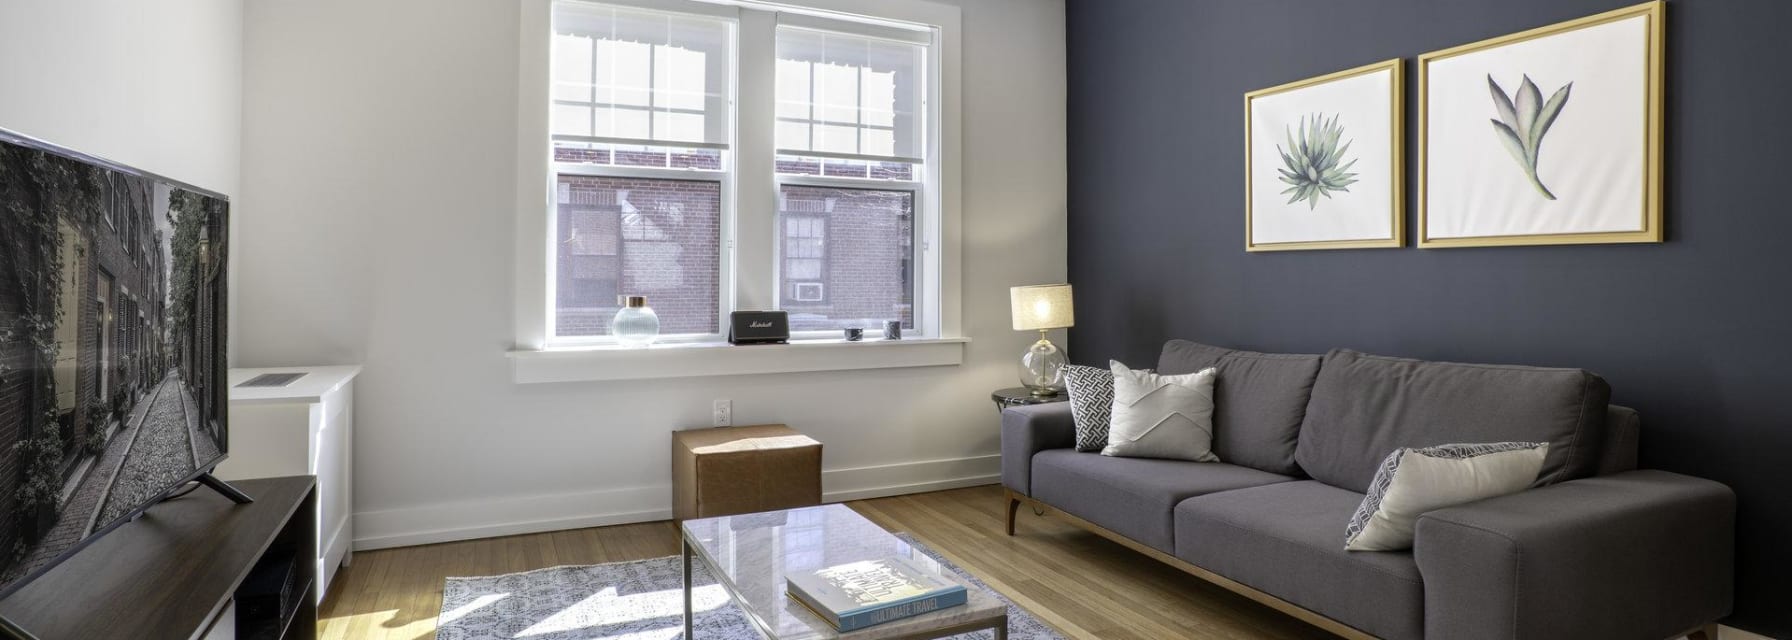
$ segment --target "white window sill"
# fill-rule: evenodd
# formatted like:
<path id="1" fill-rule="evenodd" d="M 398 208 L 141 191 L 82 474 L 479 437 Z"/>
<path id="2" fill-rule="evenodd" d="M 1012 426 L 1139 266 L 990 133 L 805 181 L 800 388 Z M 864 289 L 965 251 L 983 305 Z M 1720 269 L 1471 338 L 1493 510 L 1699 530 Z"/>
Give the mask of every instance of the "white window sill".
<path id="1" fill-rule="evenodd" d="M 650 379 L 960 365 L 968 338 L 916 338 L 891 341 L 798 340 L 782 345 L 732 345 L 725 343 L 687 343 L 657 344 L 647 348 L 627 348 L 608 346 L 510 351 L 514 381 L 519 384 L 560 382 Z"/>

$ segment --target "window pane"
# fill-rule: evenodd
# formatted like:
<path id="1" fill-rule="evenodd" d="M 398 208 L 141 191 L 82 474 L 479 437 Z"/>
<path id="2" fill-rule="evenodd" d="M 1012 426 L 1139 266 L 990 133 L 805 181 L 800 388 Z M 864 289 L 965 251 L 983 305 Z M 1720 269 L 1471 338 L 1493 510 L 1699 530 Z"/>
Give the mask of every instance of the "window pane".
<path id="1" fill-rule="evenodd" d="M 662 334 L 718 334 L 721 188 L 719 182 L 562 175 L 558 176 L 556 243 L 557 262 L 555 336 L 597 336 L 609 334 L 609 322 L 619 308 L 618 295 L 645 295 L 660 318 Z"/>
<path id="2" fill-rule="evenodd" d="M 901 320 L 905 329 L 913 329 L 914 192 L 900 190 L 829 188 L 785 185 L 780 192 L 780 308 L 789 312 L 792 331 L 829 330 L 853 327 L 880 328 L 885 320 Z"/>
<path id="3" fill-rule="evenodd" d="M 564 134 L 581 129 L 591 132 L 578 135 L 721 144 L 729 142 L 728 94 L 733 23 L 717 18 L 607 6 L 586 2 L 556 2 L 554 8 L 553 97 L 558 108 L 553 113 L 553 131 Z M 595 126 L 563 123 L 559 120 L 576 117 L 595 121 Z"/>
<path id="4" fill-rule="evenodd" d="M 779 136 L 777 148 L 787 151 L 820 151 L 895 158 L 921 158 L 924 152 L 923 99 L 925 84 L 925 46 L 791 27 L 779 27 L 777 34 L 777 84 L 778 116 L 781 120 L 806 122 L 814 126 L 814 137 L 804 141 L 792 136 Z"/>

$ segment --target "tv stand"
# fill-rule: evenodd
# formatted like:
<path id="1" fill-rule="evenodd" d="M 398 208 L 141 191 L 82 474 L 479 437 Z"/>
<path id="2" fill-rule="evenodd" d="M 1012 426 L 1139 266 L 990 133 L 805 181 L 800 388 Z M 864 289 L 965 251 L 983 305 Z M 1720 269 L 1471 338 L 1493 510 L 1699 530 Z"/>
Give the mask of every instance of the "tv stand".
<path id="1" fill-rule="evenodd" d="M 211 472 L 200 474 L 196 479 L 197 482 L 216 491 L 237 504 L 248 504 L 254 502 L 253 498 L 226 482 L 216 477 Z"/>
<path id="2" fill-rule="evenodd" d="M 0 602 L 0 637 L 53 640 L 67 638 L 231 638 L 310 639 L 316 635 L 316 485 L 311 475 L 236 481 L 237 488 L 217 483 L 230 491 L 196 492 L 152 506 L 139 519 L 106 534 Z M 247 493 L 257 497 L 252 503 L 232 504 Z"/>

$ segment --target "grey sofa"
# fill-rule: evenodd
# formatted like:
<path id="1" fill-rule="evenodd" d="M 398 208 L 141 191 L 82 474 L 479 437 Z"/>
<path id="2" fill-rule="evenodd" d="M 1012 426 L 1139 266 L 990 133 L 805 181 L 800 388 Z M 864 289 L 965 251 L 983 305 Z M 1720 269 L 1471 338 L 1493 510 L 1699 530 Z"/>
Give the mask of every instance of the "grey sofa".
<path id="1" fill-rule="evenodd" d="M 1157 369 L 1173 375 L 1216 365 L 1215 463 L 1109 457 L 1076 451 L 1069 402 L 1008 408 L 1002 419 L 1002 462 L 1011 536 L 1018 507 L 1026 503 L 1345 637 L 1480 639 L 1653 639 L 1706 634 L 1732 607 L 1734 495 L 1724 484 L 1636 467 L 1638 413 L 1608 404 L 1610 389 L 1601 378 L 1581 370 L 1426 362 L 1335 350 L 1322 356 L 1253 353 L 1176 340 L 1166 344 Z M 1531 490 L 1424 514 L 1416 525 L 1415 549 L 1404 552 L 1345 552 L 1344 529 L 1382 460 L 1396 447 L 1514 440 L 1550 442 L 1544 469 Z"/>

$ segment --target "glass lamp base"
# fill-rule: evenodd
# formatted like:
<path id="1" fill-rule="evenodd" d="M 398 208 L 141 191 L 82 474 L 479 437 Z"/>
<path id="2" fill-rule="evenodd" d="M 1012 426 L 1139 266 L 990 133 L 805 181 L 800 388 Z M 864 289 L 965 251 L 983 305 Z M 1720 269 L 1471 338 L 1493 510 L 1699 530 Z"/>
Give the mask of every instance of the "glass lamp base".
<path id="1" fill-rule="evenodd" d="M 1054 396 L 1064 391 L 1064 369 L 1068 364 L 1067 358 L 1062 350 L 1043 337 L 1042 331 L 1042 337 L 1028 349 L 1021 360 L 1019 371 L 1021 383 L 1035 396 Z"/>

